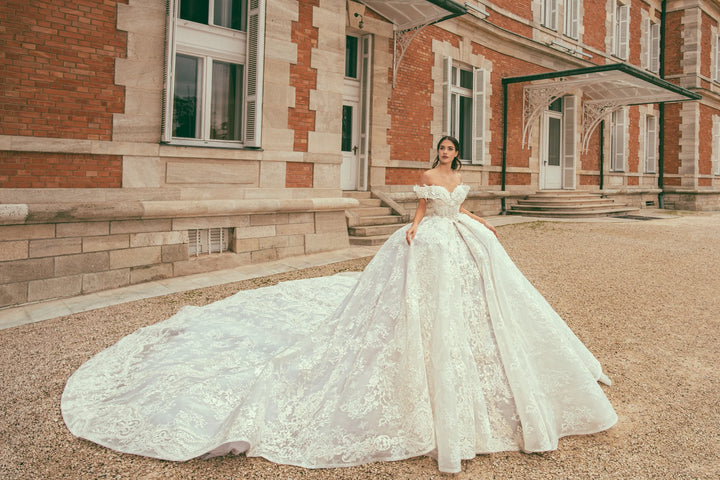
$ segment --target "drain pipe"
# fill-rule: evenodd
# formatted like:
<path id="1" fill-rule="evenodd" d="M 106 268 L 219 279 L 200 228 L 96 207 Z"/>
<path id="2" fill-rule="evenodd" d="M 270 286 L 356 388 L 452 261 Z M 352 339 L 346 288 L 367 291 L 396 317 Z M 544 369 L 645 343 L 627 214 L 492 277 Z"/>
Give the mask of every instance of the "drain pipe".
<path id="1" fill-rule="evenodd" d="M 665 209 L 664 198 L 664 156 L 665 106 L 664 102 L 659 104 L 658 133 L 658 160 L 657 164 L 658 176 L 658 189 L 660 190 L 658 194 L 658 208 Z M 659 75 L 661 79 L 665 79 L 665 49 L 664 49 L 666 34 L 665 28 L 666 16 L 666 0 L 662 0 L 661 5 L 660 34 L 659 71 Z"/>
<path id="2" fill-rule="evenodd" d="M 600 173 L 599 186 L 601 193 L 604 188 L 604 120 L 600 122 L 599 129 L 599 167 Z"/>
<path id="3" fill-rule="evenodd" d="M 502 158 L 501 183 L 501 191 L 506 191 L 506 177 L 507 147 L 507 132 L 508 110 L 507 104 L 508 92 L 508 87 L 504 78 L 502 82 L 503 88 L 503 135 Z M 504 194 L 501 198 L 501 210 L 500 215 L 507 215 L 506 204 L 506 198 Z"/>

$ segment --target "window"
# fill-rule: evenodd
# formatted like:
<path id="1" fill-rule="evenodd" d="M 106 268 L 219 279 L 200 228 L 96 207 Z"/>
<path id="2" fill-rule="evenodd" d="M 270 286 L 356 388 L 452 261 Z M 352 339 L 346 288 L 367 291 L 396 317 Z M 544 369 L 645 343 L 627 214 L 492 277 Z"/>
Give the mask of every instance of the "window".
<path id="1" fill-rule="evenodd" d="M 645 138 L 645 173 L 656 173 L 657 159 L 658 154 L 657 150 L 658 144 L 657 117 L 653 115 L 646 115 Z"/>
<path id="2" fill-rule="evenodd" d="M 168 21 L 168 52 L 166 61 L 168 66 L 163 114 L 163 141 L 186 144 L 260 146 L 260 134 L 264 24 L 264 0 L 170 0 Z"/>
<path id="3" fill-rule="evenodd" d="M 189 256 L 199 256 L 203 254 L 220 253 L 227 251 L 229 248 L 229 240 L 231 232 L 229 228 L 211 228 L 207 229 L 193 229 L 188 231 L 189 243 Z"/>
<path id="4" fill-rule="evenodd" d="M 622 172 L 625 168 L 625 148 L 626 118 L 626 109 L 623 109 L 612 112 L 611 123 L 611 145 L 610 152 L 611 156 L 610 161 L 610 170 Z"/>
<path id="5" fill-rule="evenodd" d="M 558 24 L 558 0 L 543 0 L 542 21 L 542 25 L 548 28 L 553 30 L 557 30 Z"/>
<path id="6" fill-rule="evenodd" d="M 714 172 L 716 175 L 720 175 L 720 116 L 714 114 L 713 118 L 712 137 L 711 160 L 714 167 Z"/>
<path id="7" fill-rule="evenodd" d="M 645 23 L 645 29 L 644 33 L 645 41 L 645 53 L 643 62 L 646 69 L 654 73 L 659 73 L 660 57 L 660 27 L 659 23 L 655 22 L 648 18 Z"/>
<path id="8" fill-rule="evenodd" d="M 450 57 L 445 57 L 444 65 L 443 90 L 444 94 L 443 127 L 444 132 L 457 138 L 461 145 L 460 159 L 464 162 L 476 164 L 484 163 L 485 142 L 484 142 L 486 97 L 485 96 L 485 71 L 481 69 L 454 65 Z"/>
<path id="9" fill-rule="evenodd" d="M 720 36 L 716 35 L 715 34 L 713 61 L 714 59 L 713 80 L 716 82 L 720 82 Z"/>
<path id="10" fill-rule="evenodd" d="M 628 60 L 629 50 L 629 7 L 619 2 L 615 4 L 613 23 L 612 54 L 621 59 Z"/>
<path id="11" fill-rule="evenodd" d="M 575 39 L 579 39 L 579 20 L 580 0 L 566 0 L 564 16 L 564 32 L 566 36 Z"/>

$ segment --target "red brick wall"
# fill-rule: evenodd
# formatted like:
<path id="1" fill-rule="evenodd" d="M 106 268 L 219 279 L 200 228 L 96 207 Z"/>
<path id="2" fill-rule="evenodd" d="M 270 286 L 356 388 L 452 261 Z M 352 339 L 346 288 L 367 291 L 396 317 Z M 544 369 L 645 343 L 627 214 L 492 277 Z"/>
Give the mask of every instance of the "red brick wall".
<path id="1" fill-rule="evenodd" d="M 525 186 L 530 185 L 531 179 L 530 173 L 524 173 L 514 172 L 512 173 L 506 173 L 506 185 L 520 185 Z M 501 172 L 489 172 L 490 182 L 491 185 L 501 185 Z"/>
<path id="2" fill-rule="evenodd" d="M 679 154 L 680 152 L 680 127 L 681 123 L 680 110 L 680 104 L 665 104 L 664 123 L 664 138 L 663 165 L 664 173 L 671 174 L 678 174 L 680 166 Z M 665 178 L 665 184 L 670 185 L 675 185 L 667 181 L 671 179 Z"/>
<path id="3" fill-rule="evenodd" d="M 385 171 L 385 185 L 413 185 L 419 183 L 420 177 L 425 168 L 387 168 Z"/>
<path id="4" fill-rule="evenodd" d="M 114 84 L 114 61 L 126 56 L 126 33 L 116 30 L 117 3 L 127 3 L 127 0 L 57 0 L 44 2 L 21 0 L 4 0 L 0 5 L 0 44 L 3 50 L 0 56 L 0 134 L 77 139 L 110 140 L 112 133 L 112 114 L 124 112 L 124 88 Z"/>
<path id="5" fill-rule="evenodd" d="M 639 109 L 637 106 L 631 106 L 628 110 L 628 119 L 629 123 L 628 128 L 627 167 L 627 172 L 640 172 L 639 166 L 640 164 L 640 153 L 639 140 L 640 128 L 639 124 L 640 120 Z"/>
<path id="6" fill-rule="evenodd" d="M 313 16 L 313 7 L 319 5 L 319 0 L 300 0 L 298 21 L 292 23 L 291 32 L 291 41 L 297 44 L 297 64 L 290 64 L 290 85 L 295 87 L 295 107 L 289 108 L 288 127 L 294 130 L 294 151 L 308 151 L 308 132 L 315 130 L 315 112 L 309 108 L 309 102 L 310 90 L 316 89 L 317 81 L 317 70 L 311 67 L 312 48 L 317 48 L 318 29 L 312 26 Z"/>
<path id="7" fill-rule="evenodd" d="M 310 163 L 296 162 L 286 162 L 286 188 L 313 188 L 313 176 L 314 164 Z"/>
<path id="8" fill-rule="evenodd" d="M 122 157 L 117 155 L 102 155 L 32 152 L 0 151 L 0 188 L 120 188 L 122 176 Z"/>
<path id="9" fill-rule="evenodd" d="M 683 11 L 670 12 L 666 15 L 665 24 L 665 31 L 666 35 L 665 39 L 664 62 L 664 73 L 667 75 L 682 74 L 682 46 L 684 42 L 682 37 L 684 29 L 682 23 Z"/>
<path id="10" fill-rule="evenodd" d="M 712 168 L 712 137 L 713 115 L 719 115 L 720 111 L 702 104 L 700 104 L 699 135 L 699 143 L 698 174 L 703 175 L 710 175 L 713 173 Z"/>
<path id="11" fill-rule="evenodd" d="M 709 78 L 712 76 L 711 71 L 711 67 L 713 47 L 713 36 L 711 28 L 718 25 L 717 21 L 715 20 L 707 14 L 703 12 L 701 19 L 701 48 L 700 71 L 701 75 Z"/>
<path id="12" fill-rule="evenodd" d="M 605 23 L 606 17 L 606 0 L 583 0 L 583 8 L 584 14 L 582 19 L 583 23 L 583 27 L 582 39 L 584 43 L 591 47 L 604 52 L 606 49 L 605 43 L 606 33 Z"/>
<path id="13" fill-rule="evenodd" d="M 459 45 L 459 38 L 435 26 L 424 29 L 414 38 L 398 69 L 396 82 L 388 106 L 388 112 L 391 118 L 391 126 L 386 133 L 390 147 L 390 159 L 417 161 L 427 165 L 428 150 L 432 145 L 433 139 L 429 128 L 433 117 L 433 110 L 431 104 L 431 96 L 434 91 L 432 70 L 435 60 L 432 50 L 432 39 L 449 42 L 455 46 Z M 392 69 L 389 69 L 388 82 L 392 82 Z M 391 56 L 393 45 L 391 40 L 389 46 Z"/>

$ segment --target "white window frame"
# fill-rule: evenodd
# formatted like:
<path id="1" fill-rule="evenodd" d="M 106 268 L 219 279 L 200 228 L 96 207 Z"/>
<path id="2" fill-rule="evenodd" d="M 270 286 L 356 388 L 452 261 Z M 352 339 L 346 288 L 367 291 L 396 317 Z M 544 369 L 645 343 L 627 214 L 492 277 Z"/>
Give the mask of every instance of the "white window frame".
<path id="1" fill-rule="evenodd" d="M 617 172 L 625 172 L 626 157 L 627 123 L 627 109 L 624 107 L 611 113 L 610 164 L 610 171 Z"/>
<path id="2" fill-rule="evenodd" d="M 487 81 L 489 76 L 484 69 L 458 65 L 454 63 L 452 57 L 444 57 L 443 62 L 443 133 L 459 138 L 458 131 L 460 125 L 459 110 L 459 102 L 461 97 L 471 99 L 472 104 L 471 121 L 471 138 L 464 141 L 471 141 L 471 159 L 461 159 L 462 163 L 480 165 L 485 164 L 485 154 L 487 91 Z M 472 74 L 472 89 L 459 87 L 461 69 Z M 457 80 L 454 85 L 453 78 Z"/>
<path id="3" fill-rule="evenodd" d="M 643 57 L 643 67 L 650 72 L 657 74 L 659 73 L 660 59 L 660 26 L 659 22 L 655 22 L 650 18 L 645 18 L 643 35 L 645 40 L 644 43 L 645 49 Z"/>
<path id="4" fill-rule="evenodd" d="M 645 118 L 644 158 L 644 173 L 657 173 L 658 145 L 658 117 L 652 114 L 647 114 Z"/>
<path id="5" fill-rule="evenodd" d="M 712 128 L 712 137 L 711 160 L 715 166 L 714 173 L 716 175 L 720 175 L 720 115 L 713 115 L 712 119 L 713 123 Z"/>
<path id="6" fill-rule="evenodd" d="M 720 35 L 715 34 L 714 38 L 713 47 L 713 59 L 714 63 L 713 74 L 713 81 L 720 82 Z"/>
<path id="7" fill-rule="evenodd" d="M 612 36 L 612 55 L 622 60 L 627 60 L 629 56 L 629 6 L 617 1 L 616 1 L 614 11 L 613 9 Z"/>
<path id="8" fill-rule="evenodd" d="M 163 109 L 162 142 L 172 144 L 229 147 L 260 147 L 261 135 L 265 8 L 266 0 L 247 0 L 247 20 L 246 31 L 235 30 L 219 26 L 201 24 L 178 18 L 180 0 L 168 0 L 167 19 L 166 71 Z M 211 81 L 212 61 L 242 65 L 243 74 L 241 136 L 241 140 L 223 140 L 210 138 L 210 117 Z M 187 138 L 173 137 L 173 108 L 175 77 L 175 61 L 178 54 L 190 56 L 199 59 L 201 64 L 198 74 L 199 91 L 198 96 L 198 118 L 200 133 L 199 138 Z M 209 18 L 213 18 L 212 11 L 214 2 L 209 0 Z"/>
<path id="9" fill-rule="evenodd" d="M 559 0 L 542 0 L 542 11 L 541 22 L 543 26 L 549 29 L 557 31 L 558 27 L 558 6 Z"/>
<path id="10" fill-rule="evenodd" d="M 580 0 L 566 0 L 564 14 L 564 35 L 576 40 L 579 39 L 580 5 Z"/>

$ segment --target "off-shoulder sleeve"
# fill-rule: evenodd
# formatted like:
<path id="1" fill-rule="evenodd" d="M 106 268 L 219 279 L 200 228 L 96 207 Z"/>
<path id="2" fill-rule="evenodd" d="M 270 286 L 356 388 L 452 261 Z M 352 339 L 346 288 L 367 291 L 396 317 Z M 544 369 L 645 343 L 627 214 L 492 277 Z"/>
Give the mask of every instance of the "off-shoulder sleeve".
<path id="1" fill-rule="evenodd" d="M 433 188 L 433 185 L 428 186 L 426 185 L 415 185 L 413 188 L 418 198 L 432 199 L 438 197 L 437 190 Z"/>

